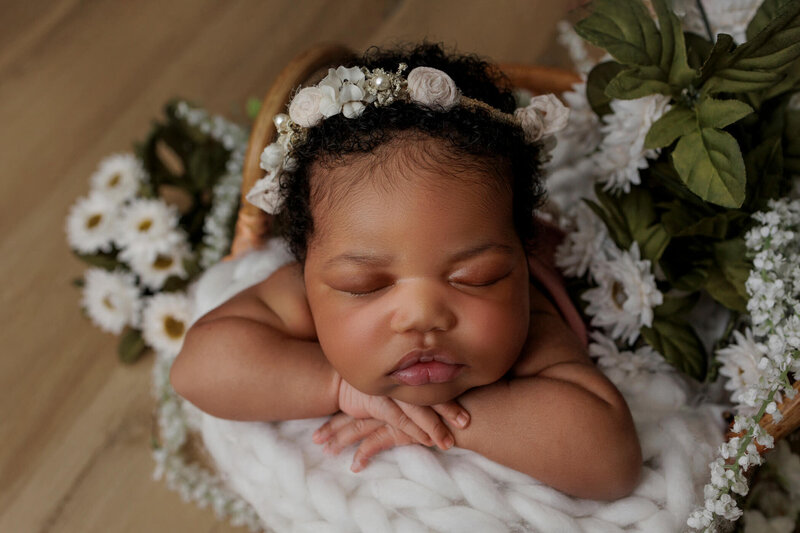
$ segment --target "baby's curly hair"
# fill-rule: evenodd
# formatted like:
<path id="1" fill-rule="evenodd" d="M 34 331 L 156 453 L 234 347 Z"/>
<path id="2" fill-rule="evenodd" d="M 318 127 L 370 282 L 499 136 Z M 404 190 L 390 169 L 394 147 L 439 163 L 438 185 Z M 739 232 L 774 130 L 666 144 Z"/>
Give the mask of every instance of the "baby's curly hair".
<path id="1" fill-rule="evenodd" d="M 465 109 L 457 106 L 446 112 L 435 111 L 413 103 L 397 101 L 387 106 L 367 106 L 358 119 L 350 119 L 338 114 L 309 129 L 305 141 L 292 151 L 298 165 L 296 171 L 282 175 L 280 186 L 285 201 L 276 219 L 276 232 L 286 240 L 290 250 L 301 265 L 305 263 L 308 244 L 315 231 L 312 213 L 312 198 L 316 189 L 311 183 L 315 164 L 329 169 L 349 164 L 353 157 L 375 156 L 378 148 L 400 138 L 430 138 L 440 141 L 452 155 L 448 160 L 457 161 L 461 167 L 476 168 L 498 180 L 500 187 L 510 189 L 512 196 L 512 216 L 515 229 L 524 246 L 529 249 L 534 237 L 535 227 L 533 213 L 545 200 L 540 173 L 540 144 L 527 142 L 521 128 L 498 120 L 482 109 Z M 363 66 L 369 69 L 382 68 L 387 71 L 395 71 L 401 62 L 408 64 L 408 71 L 421 66 L 436 68 L 448 74 L 464 95 L 484 102 L 505 113 L 513 113 L 516 106 L 509 80 L 496 66 L 475 55 L 466 55 L 448 52 L 442 45 L 425 42 L 414 47 L 406 46 L 384 51 L 373 46 L 349 66 Z"/>

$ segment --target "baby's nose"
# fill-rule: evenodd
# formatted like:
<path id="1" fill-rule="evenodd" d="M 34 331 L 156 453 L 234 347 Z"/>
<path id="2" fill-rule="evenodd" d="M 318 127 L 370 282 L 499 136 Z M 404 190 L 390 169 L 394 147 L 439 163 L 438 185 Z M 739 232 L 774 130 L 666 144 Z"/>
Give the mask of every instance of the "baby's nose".
<path id="1" fill-rule="evenodd" d="M 395 332 L 400 333 L 411 331 L 426 332 L 434 330 L 447 331 L 456 325 L 456 316 L 448 304 L 444 289 L 439 287 L 433 281 L 415 280 L 402 284 L 396 290 L 397 297 L 395 310 L 392 316 L 391 327 Z"/>

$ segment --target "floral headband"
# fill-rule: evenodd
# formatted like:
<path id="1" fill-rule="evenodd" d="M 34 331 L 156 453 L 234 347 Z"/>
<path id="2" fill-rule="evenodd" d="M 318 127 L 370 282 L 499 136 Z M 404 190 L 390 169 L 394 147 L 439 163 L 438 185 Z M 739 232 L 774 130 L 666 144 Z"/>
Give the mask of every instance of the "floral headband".
<path id="1" fill-rule="evenodd" d="M 369 104 L 377 107 L 389 105 L 396 101 L 412 102 L 444 113 L 456 106 L 474 109 L 481 108 L 491 113 L 495 119 L 522 127 L 527 142 L 534 142 L 563 128 L 568 120 L 569 110 L 552 94 L 533 97 L 528 106 L 516 109 L 513 114 L 507 114 L 483 102 L 462 95 L 449 75 L 440 70 L 428 67 L 413 68 L 404 79 L 402 73 L 408 66 L 402 62 L 394 73 L 378 68 L 371 70 L 361 67 L 329 69 L 328 74 L 318 85 L 304 88 L 297 92 L 289 105 L 288 114 L 281 113 L 272 118 L 279 134 L 277 141 L 265 147 L 260 159 L 260 166 L 267 174 L 255 184 L 246 196 L 248 201 L 270 214 L 280 211 L 282 201 L 279 184 L 281 174 L 295 172 L 298 163 L 292 155 L 292 150 L 304 141 L 308 130 L 327 118 L 341 113 L 350 120 L 359 117 Z"/>

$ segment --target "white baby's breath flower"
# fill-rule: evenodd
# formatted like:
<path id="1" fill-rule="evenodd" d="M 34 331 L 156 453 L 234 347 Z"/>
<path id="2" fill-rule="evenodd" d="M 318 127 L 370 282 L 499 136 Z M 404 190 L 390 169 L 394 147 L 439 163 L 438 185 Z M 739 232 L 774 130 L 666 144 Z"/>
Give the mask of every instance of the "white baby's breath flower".
<path id="1" fill-rule="evenodd" d="M 612 100 L 611 104 L 612 112 L 604 117 L 604 124 L 601 129 L 604 136 L 599 150 L 593 157 L 605 190 L 629 192 L 631 185 L 640 184 L 639 170 L 648 167 L 647 158 L 656 157 L 657 151 L 644 149 L 644 139 L 652 124 L 662 116 L 669 108 L 669 96 L 654 94 L 631 100 Z"/>
<path id="2" fill-rule="evenodd" d="M 178 227 L 178 212 L 174 206 L 169 206 L 159 199 L 137 199 L 123 208 L 118 225 L 118 232 L 115 240 L 122 249 L 120 256 L 124 261 L 131 261 L 133 257 L 141 255 L 147 260 L 154 260 L 159 253 L 167 253 L 175 247 L 186 241 L 186 237 Z"/>
<path id="3" fill-rule="evenodd" d="M 139 277 L 142 284 L 153 290 L 157 290 L 161 289 L 168 278 L 172 276 L 177 276 L 178 278 L 185 279 L 187 274 L 183 262 L 191 257 L 191 251 L 188 242 L 184 242 L 178 244 L 166 252 L 158 253 L 154 259 L 150 260 L 145 255 L 137 255 L 132 257 L 130 263 L 131 268 Z"/>
<path id="4" fill-rule="evenodd" d="M 186 331 L 189 327 L 192 314 L 192 302 L 184 293 L 159 293 L 148 299 L 142 314 L 142 336 L 149 346 L 169 356 L 174 356 L 180 351 Z"/>
<path id="5" fill-rule="evenodd" d="M 430 108 L 435 108 L 447 111 L 457 104 L 460 98 L 460 93 L 451 77 L 443 71 L 428 67 L 417 67 L 410 71 L 407 78 L 409 96 L 414 101 Z"/>
<path id="6" fill-rule="evenodd" d="M 593 265 L 591 274 L 599 286 L 583 292 L 582 298 L 589 302 L 586 312 L 592 316 L 591 325 L 601 327 L 615 339 L 622 339 L 631 344 L 639 337 L 639 331 L 642 326 L 651 326 L 654 314 L 653 309 L 663 302 L 663 297 L 656 285 L 649 260 L 641 260 L 638 244 L 634 242 L 629 251 L 620 251 L 610 246 L 611 259 L 597 262 Z"/>
<path id="7" fill-rule="evenodd" d="M 102 160 L 98 168 L 90 179 L 92 190 L 102 192 L 115 202 L 120 203 L 135 197 L 141 184 L 146 178 L 146 172 L 142 163 L 134 154 L 114 154 Z"/>
<path id="8" fill-rule="evenodd" d="M 98 268 L 90 268 L 85 272 L 82 299 L 82 304 L 90 318 L 97 326 L 105 331 L 118 335 L 126 325 L 137 325 L 141 303 L 133 275 L 120 271 L 111 272 Z"/>
<path id="9" fill-rule="evenodd" d="M 98 252 L 112 252 L 116 229 L 117 204 L 110 198 L 102 192 L 96 191 L 91 193 L 86 197 L 79 198 L 71 208 L 66 221 L 66 230 L 68 241 L 71 247 L 77 251 L 86 254 Z"/>

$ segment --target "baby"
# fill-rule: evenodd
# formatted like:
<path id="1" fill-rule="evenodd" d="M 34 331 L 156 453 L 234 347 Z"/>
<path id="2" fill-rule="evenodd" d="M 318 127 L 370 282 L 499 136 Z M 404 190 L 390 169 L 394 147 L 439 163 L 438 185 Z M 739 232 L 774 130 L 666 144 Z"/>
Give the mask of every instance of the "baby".
<path id="1" fill-rule="evenodd" d="M 475 57 L 448 55 L 437 45 L 422 45 L 411 51 L 382 52 L 373 49 L 353 67 L 333 69 L 320 84 L 297 92 L 286 115 L 276 117 L 280 139 L 265 150 L 261 165 L 268 171 L 247 198 L 274 215 L 296 260 L 199 319 L 189 331 L 171 372 L 171 382 L 178 393 L 207 413 L 228 419 L 273 421 L 334 415 L 312 437 L 332 454 L 358 442 L 352 469 L 358 472 L 379 451 L 406 444 L 467 448 L 577 497 L 612 500 L 629 494 L 638 482 L 641 465 L 640 447 L 625 399 L 588 359 L 581 322 L 543 266 L 551 261 L 553 231 L 532 215 L 544 197 L 538 177 L 542 134 L 547 133 L 557 109 L 536 104 L 514 114 L 515 101 L 498 70 Z"/>

